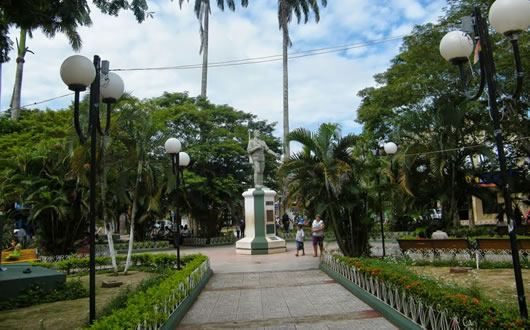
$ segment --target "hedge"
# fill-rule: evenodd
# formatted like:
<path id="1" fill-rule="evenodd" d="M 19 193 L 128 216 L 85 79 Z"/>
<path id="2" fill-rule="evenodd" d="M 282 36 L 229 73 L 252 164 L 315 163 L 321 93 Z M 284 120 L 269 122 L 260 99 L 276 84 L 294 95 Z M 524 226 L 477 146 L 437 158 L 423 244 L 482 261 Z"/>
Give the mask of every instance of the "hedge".
<path id="1" fill-rule="evenodd" d="M 166 310 L 161 307 L 164 304 L 172 304 L 185 298 L 185 290 L 178 290 L 179 287 L 187 285 L 187 280 L 194 270 L 200 267 L 208 258 L 202 255 L 188 255 L 185 266 L 179 271 L 175 270 L 157 286 L 150 287 L 147 291 L 139 293 L 129 298 L 125 308 L 117 310 L 112 314 L 94 322 L 94 324 L 86 329 L 135 329 L 140 323 L 154 324 L 162 324 L 166 322 L 169 316 Z"/>

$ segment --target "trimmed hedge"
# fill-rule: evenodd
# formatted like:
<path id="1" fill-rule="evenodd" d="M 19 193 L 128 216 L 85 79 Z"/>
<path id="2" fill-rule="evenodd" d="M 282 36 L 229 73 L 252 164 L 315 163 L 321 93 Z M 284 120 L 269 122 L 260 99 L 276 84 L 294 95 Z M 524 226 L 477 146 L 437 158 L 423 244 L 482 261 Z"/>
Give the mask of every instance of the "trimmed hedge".
<path id="1" fill-rule="evenodd" d="M 145 253 L 141 254 L 131 254 L 131 266 L 135 267 L 139 266 L 158 267 L 166 267 L 175 268 L 177 264 L 177 256 L 172 254 L 156 254 Z M 42 267 L 51 268 L 70 274 L 74 269 L 79 272 L 88 272 L 90 267 L 89 258 L 74 258 L 67 259 L 57 262 L 50 263 L 44 262 L 31 263 Z M 104 257 L 95 257 L 95 263 L 96 267 L 102 267 L 111 265 L 111 256 L 106 256 Z M 123 255 L 116 255 L 116 261 L 119 266 L 125 264 L 127 256 Z M 181 263 L 185 263 L 189 256 L 183 256 L 181 259 Z"/>
<path id="2" fill-rule="evenodd" d="M 202 255 L 188 255 L 185 266 L 179 271 L 174 271 L 158 285 L 151 287 L 144 292 L 140 292 L 127 299 L 126 307 L 117 310 L 112 314 L 94 322 L 92 326 L 86 329 L 100 329 L 104 330 L 111 329 L 132 329 L 136 328 L 138 324 L 145 322 L 149 324 L 155 323 L 160 324 L 166 322 L 169 316 L 167 312 L 160 307 L 163 303 L 172 304 L 183 299 L 185 294 L 180 290 L 174 290 L 180 287 L 178 286 L 187 285 L 187 279 L 192 273 L 196 269 L 202 265 L 208 258 Z"/>

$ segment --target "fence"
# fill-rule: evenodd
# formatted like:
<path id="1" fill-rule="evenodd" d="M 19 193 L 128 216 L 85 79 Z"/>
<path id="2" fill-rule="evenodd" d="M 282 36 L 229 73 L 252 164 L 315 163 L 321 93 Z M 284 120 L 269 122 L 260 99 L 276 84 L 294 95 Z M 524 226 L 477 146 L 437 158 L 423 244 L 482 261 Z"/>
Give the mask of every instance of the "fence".
<path id="1" fill-rule="evenodd" d="M 417 297 L 397 288 L 393 288 L 387 285 L 376 277 L 363 274 L 357 272 L 356 268 L 337 261 L 332 254 L 327 253 L 321 258 L 321 263 L 333 271 L 339 276 L 348 281 L 354 284 L 367 293 L 373 296 L 415 324 L 425 329 L 472 329 L 476 328 L 475 324 L 471 321 L 464 319 L 459 321 L 458 317 L 449 315 L 446 310 L 439 310 L 429 305 L 423 304 L 421 300 Z"/>

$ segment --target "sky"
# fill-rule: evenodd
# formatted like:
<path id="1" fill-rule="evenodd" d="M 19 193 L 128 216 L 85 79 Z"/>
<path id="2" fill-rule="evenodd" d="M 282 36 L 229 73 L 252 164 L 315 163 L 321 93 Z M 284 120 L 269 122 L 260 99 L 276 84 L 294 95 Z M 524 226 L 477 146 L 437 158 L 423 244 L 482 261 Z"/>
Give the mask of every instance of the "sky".
<path id="1" fill-rule="evenodd" d="M 324 122 L 340 123 L 343 134 L 362 132 L 362 126 L 354 121 L 361 99 L 356 95 L 360 90 L 376 85 L 372 75 L 384 72 L 390 65 L 390 60 L 398 54 L 402 36 L 410 33 L 416 24 L 436 22 L 446 4 L 446 0 L 330 0 L 327 7 L 320 9 L 320 20 L 317 25 L 312 16 L 307 24 L 290 23 L 289 29 L 292 46 L 291 53 L 344 45 L 358 45 L 349 49 L 312 56 L 289 59 L 289 125 L 291 130 L 301 127 L 314 131 Z M 176 0 L 148 0 L 149 9 L 154 15 L 139 25 L 130 11 L 122 11 L 118 17 L 104 15 L 92 7 L 92 26 L 78 28 L 83 44 L 81 50 L 76 53 L 70 47 L 65 36 L 59 34 L 53 39 L 47 38 L 37 30 L 26 44 L 33 53 L 27 53 L 24 69 L 21 104 L 40 109 L 63 109 L 72 103 L 73 95 L 34 105 L 33 104 L 70 93 L 60 78 L 59 71 L 62 61 L 71 55 L 78 54 L 92 59 L 94 54 L 110 62 L 110 70 L 170 67 L 203 63 L 200 53 L 199 23 L 193 11 L 193 3 L 184 2 L 181 10 Z M 213 6 L 210 18 L 209 63 L 278 55 L 277 60 L 263 63 L 209 68 L 207 97 L 213 104 L 227 104 L 239 110 L 255 114 L 259 119 L 277 123 L 274 135 L 282 137 L 283 104 L 282 99 L 282 35 L 278 27 L 276 0 L 250 0 L 248 8 L 242 8 L 237 0 L 236 12 L 222 11 Z M 164 92 L 188 92 L 190 96 L 200 95 L 201 69 L 117 71 L 125 83 L 125 90 L 140 99 L 160 96 Z M 11 51 L 11 61 L 2 66 L 0 111 L 8 110 L 13 88 L 16 52 Z M 18 30 L 12 29 L 9 34 L 13 40 L 18 36 Z M 439 56 L 436 48 L 432 56 Z M 374 41 L 378 44 L 366 45 Z"/>

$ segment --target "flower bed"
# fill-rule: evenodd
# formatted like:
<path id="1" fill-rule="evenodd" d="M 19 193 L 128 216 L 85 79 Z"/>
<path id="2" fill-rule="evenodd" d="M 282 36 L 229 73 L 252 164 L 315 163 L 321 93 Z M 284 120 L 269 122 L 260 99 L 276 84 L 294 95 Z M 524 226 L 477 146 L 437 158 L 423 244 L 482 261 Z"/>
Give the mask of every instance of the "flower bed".
<path id="1" fill-rule="evenodd" d="M 418 276 L 403 266 L 375 259 L 359 258 L 351 258 L 327 254 L 322 258 L 322 263 L 338 274 L 381 300 L 414 322 L 425 328 L 471 328 L 490 329 L 511 328 L 526 329 L 530 328 L 530 321 L 520 319 L 516 311 L 506 310 L 491 301 L 479 299 L 456 287 L 446 286 L 434 280 Z"/>
<path id="2" fill-rule="evenodd" d="M 139 293 L 129 298 L 125 308 L 119 309 L 110 315 L 96 321 L 89 329 L 157 329 L 161 327 L 168 321 L 172 314 L 176 312 L 183 302 L 192 292 L 199 282 L 211 273 L 209 261 L 207 257 L 202 255 L 192 255 L 187 257 L 186 265 L 179 271 L 174 270 L 170 276 L 169 276 L 158 285 L 150 288 L 147 291 Z"/>

